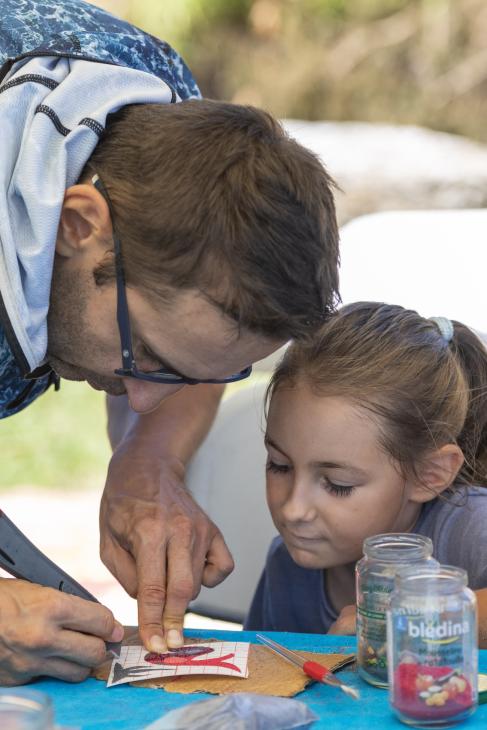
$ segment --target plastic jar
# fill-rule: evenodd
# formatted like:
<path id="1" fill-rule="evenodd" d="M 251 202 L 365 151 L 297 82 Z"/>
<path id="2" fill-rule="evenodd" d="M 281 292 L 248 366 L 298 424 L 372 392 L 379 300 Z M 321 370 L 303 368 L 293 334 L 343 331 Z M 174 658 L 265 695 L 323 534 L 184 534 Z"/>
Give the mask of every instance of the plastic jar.
<path id="1" fill-rule="evenodd" d="M 54 730 L 54 713 L 52 704 L 49 696 L 39 691 L 13 688 L 0 690 L 0 728 L 11 730 Z"/>
<path id="2" fill-rule="evenodd" d="M 421 727 L 448 727 L 468 717 L 476 709 L 478 679 L 477 656 L 477 612 L 475 595 L 467 586 L 467 573 L 461 568 L 439 565 L 435 568 L 408 569 L 398 574 L 388 613 L 388 655 L 391 704 L 399 719 L 408 724 Z"/>
<path id="3" fill-rule="evenodd" d="M 394 580 L 397 570 L 412 565 L 428 564 L 437 565 L 436 561 L 431 558 L 433 547 L 431 540 L 427 537 L 409 533 L 388 533 L 370 537 L 365 540 L 363 546 L 364 557 L 356 564 L 357 630 L 357 654 L 358 670 L 361 677 L 375 686 L 388 687 L 386 633 L 386 612 L 388 608 L 390 596 L 394 588 Z"/>

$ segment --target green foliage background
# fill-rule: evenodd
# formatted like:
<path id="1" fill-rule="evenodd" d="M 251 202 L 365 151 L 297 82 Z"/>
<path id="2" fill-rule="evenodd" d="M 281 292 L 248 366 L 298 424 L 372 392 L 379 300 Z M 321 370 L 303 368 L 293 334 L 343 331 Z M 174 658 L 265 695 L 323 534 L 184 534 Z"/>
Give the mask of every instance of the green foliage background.
<path id="1" fill-rule="evenodd" d="M 103 487 L 110 449 L 106 433 L 104 395 L 83 383 L 63 381 L 59 393 L 52 388 L 27 408 L 14 416 L 0 421 L 1 466 L 0 471 L 0 489 L 15 486 L 36 486 L 51 487 L 66 490 L 86 485 Z"/>
<path id="2" fill-rule="evenodd" d="M 169 42 L 181 52 L 197 78 L 205 96 L 261 105 L 278 116 L 308 119 L 361 120 L 418 124 L 487 141 L 487 130 L 484 122 L 487 112 L 487 3 L 483 0 L 146 0 L 96 1 Z"/>

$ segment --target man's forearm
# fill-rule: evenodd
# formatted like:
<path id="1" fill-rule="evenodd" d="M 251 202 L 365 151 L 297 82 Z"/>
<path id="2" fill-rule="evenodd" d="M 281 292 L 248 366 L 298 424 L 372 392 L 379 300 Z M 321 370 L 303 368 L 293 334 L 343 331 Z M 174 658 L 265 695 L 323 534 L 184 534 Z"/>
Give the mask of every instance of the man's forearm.
<path id="1" fill-rule="evenodd" d="M 233 569 L 233 560 L 217 527 L 203 512 L 184 485 L 185 466 L 206 435 L 214 419 L 223 390 L 222 386 L 202 384 L 183 388 L 162 403 L 158 409 L 145 415 L 135 414 L 124 401 L 109 399 L 108 409 L 112 435 L 114 423 L 124 421 L 123 428 L 118 428 L 120 440 L 111 459 L 100 509 L 100 553 L 103 561 L 129 594 L 138 600 L 139 634 L 145 647 L 150 651 L 164 652 L 168 646 L 174 648 L 183 644 L 182 630 L 185 611 L 191 599 L 197 595 L 201 585 L 214 586 L 223 580 Z"/>
<path id="2" fill-rule="evenodd" d="M 160 456 L 167 455 L 178 459 L 185 464 L 190 459 L 205 437 L 213 422 L 224 390 L 224 385 L 201 384 L 194 386 L 186 386 L 166 400 L 154 411 L 144 415 L 133 413 L 125 396 L 108 396 L 107 403 L 109 436 L 113 449 L 128 440 L 137 442 L 138 447 L 154 453 L 155 450 Z"/>

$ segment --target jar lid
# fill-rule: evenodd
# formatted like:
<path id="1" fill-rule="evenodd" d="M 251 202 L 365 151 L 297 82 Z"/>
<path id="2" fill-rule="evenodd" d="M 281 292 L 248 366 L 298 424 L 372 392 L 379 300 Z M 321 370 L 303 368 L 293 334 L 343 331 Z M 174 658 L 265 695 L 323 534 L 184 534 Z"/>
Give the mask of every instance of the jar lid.
<path id="1" fill-rule="evenodd" d="M 3 688 L 0 689 L 0 727 L 34 727 L 44 728 L 48 730 L 54 729 L 54 717 L 52 703 L 48 695 L 43 692 L 36 690 L 22 688 Z"/>
<path id="2" fill-rule="evenodd" d="M 456 566 L 446 565 L 440 564 L 433 559 L 424 564 L 413 566 L 404 566 L 396 571 L 395 581 L 397 589 L 426 595 L 430 593 L 435 593 L 446 594 L 452 591 L 464 588 L 468 583 L 468 576 L 467 571 Z"/>
<path id="3" fill-rule="evenodd" d="M 368 537 L 364 540 L 363 547 L 363 551 L 366 556 L 383 562 L 388 562 L 397 563 L 403 560 L 409 562 L 423 560 L 431 556 L 433 551 L 433 545 L 431 539 L 425 536 L 413 533 L 385 533 Z"/>

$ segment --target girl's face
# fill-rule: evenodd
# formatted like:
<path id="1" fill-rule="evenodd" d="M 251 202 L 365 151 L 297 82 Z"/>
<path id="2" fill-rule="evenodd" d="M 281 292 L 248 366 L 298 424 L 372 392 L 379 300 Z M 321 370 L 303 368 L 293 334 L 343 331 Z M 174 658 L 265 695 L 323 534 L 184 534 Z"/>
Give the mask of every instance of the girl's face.
<path id="1" fill-rule="evenodd" d="M 312 393 L 308 386 L 301 384 L 290 389 L 283 385 L 273 394 L 269 410 L 266 438 L 267 456 L 267 500 L 274 522 L 295 562 L 306 568 L 328 568 L 357 561 L 362 555 L 362 546 L 364 538 L 379 533 L 408 531 L 413 527 L 420 510 L 420 504 L 410 499 L 413 484 L 403 477 L 380 445 L 378 427 L 368 412 L 342 397 L 320 397 Z"/>

